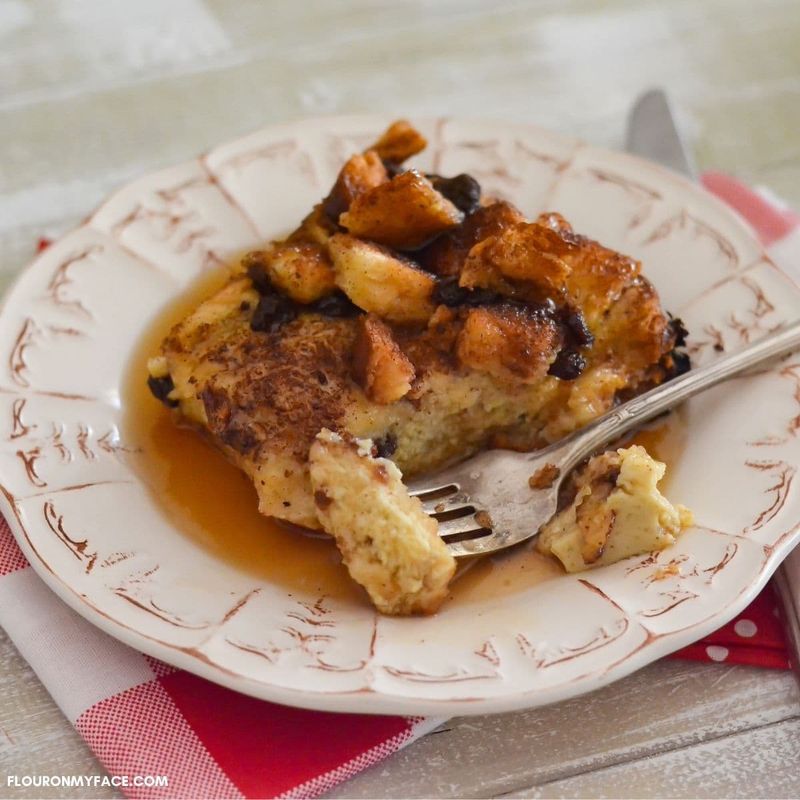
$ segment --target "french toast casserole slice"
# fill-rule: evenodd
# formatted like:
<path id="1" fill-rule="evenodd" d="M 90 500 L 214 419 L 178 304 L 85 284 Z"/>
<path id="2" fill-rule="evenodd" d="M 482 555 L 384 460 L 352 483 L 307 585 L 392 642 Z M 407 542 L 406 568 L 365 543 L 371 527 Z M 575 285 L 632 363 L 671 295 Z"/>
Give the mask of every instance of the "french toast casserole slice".
<path id="1" fill-rule="evenodd" d="M 672 377 L 687 367 L 681 325 L 662 310 L 657 292 L 641 273 L 641 263 L 575 233 L 558 213 L 543 214 L 531 221 L 510 203 L 483 197 L 476 181 L 465 174 L 448 179 L 404 168 L 402 163 L 425 147 L 425 139 L 406 122 L 395 122 L 372 147 L 346 161 L 331 191 L 287 238 L 246 255 L 227 284 L 173 328 L 150 363 L 150 387 L 180 418 L 202 430 L 254 481 L 261 513 L 317 530 L 326 526 L 309 466 L 309 451 L 323 429 L 348 441 L 371 440 L 374 455 L 389 458 L 409 478 L 489 447 L 531 450 L 583 426 L 621 400 Z"/>

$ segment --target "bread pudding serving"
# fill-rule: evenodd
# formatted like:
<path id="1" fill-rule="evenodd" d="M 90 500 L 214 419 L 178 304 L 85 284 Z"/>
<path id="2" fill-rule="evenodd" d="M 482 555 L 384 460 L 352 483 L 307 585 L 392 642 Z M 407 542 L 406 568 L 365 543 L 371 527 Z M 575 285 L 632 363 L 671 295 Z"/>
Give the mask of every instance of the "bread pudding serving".
<path id="1" fill-rule="evenodd" d="M 227 284 L 175 326 L 149 363 L 152 393 L 175 410 L 176 418 L 201 430 L 254 482 L 261 513 L 333 535 L 352 577 L 362 585 L 380 611 L 394 614 L 431 613 L 443 602 L 455 562 L 437 535 L 437 524 L 406 491 L 401 481 L 487 448 L 535 449 L 566 435 L 631 396 L 668 379 L 687 368 L 682 326 L 662 310 L 658 295 L 635 260 L 581 236 L 556 212 L 531 219 L 508 202 L 483 196 L 477 182 L 466 174 L 447 178 L 403 166 L 427 144 L 410 124 L 397 121 L 367 150 L 349 158 L 331 190 L 290 235 L 245 256 Z"/>

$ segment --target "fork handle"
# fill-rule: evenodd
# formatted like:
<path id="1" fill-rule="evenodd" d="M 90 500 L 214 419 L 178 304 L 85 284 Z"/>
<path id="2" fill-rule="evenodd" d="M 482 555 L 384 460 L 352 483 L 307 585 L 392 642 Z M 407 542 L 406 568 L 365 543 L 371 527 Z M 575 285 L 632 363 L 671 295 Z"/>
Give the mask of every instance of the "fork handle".
<path id="1" fill-rule="evenodd" d="M 686 399 L 746 370 L 800 348 L 800 321 L 797 321 L 728 356 L 718 359 L 706 366 L 686 373 L 628 401 L 571 436 L 559 446 L 559 450 L 565 450 L 563 475 L 591 454 L 628 431 L 672 408 Z"/>

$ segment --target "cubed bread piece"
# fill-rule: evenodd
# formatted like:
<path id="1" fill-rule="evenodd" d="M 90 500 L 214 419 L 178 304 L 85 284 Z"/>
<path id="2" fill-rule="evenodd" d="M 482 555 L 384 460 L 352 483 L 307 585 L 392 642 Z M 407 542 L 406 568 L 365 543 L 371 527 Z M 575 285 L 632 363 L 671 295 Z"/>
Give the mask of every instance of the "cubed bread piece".
<path id="1" fill-rule="evenodd" d="M 571 269 L 566 281 L 567 294 L 571 303 L 582 310 L 583 315 L 592 330 L 604 318 L 606 313 L 620 297 L 622 293 L 637 277 L 641 271 L 641 264 L 633 258 L 605 247 L 590 239 L 572 234 L 563 234 L 576 243 L 576 249 L 562 256 Z"/>
<path id="2" fill-rule="evenodd" d="M 419 500 L 410 496 L 402 482 L 402 474 L 390 460 L 371 457 L 372 443 L 368 440 L 345 440 L 327 429 L 318 434 L 309 452 L 310 477 L 318 516 L 324 529 L 333 535 L 351 577 L 365 588 L 379 612 L 392 615 L 427 614 L 435 612 L 444 600 L 455 569 L 454 559 L 439 536 L 437 522 L 425 513 Z"/>
<path id="3" fill-rule="evenodd" d="M 571 236 L 575 236 L 571 225 L 559 212 L 542 212 L 534 221 L 538 224 L 557 232 L 567 237 Z M 574 237 L 579 240 L 582 237 Z"/>
<path id="4" fill-rule="evenodd" d="M 538 381 L 546 374 L 549 366 L 554 360 L 561 344 L 561 334 L 552 318 L 527 308 L 508 305 L 500 305 L 487 308 L 480 307 L 469 310 L 457 340 L 457 353 L 460 363 L 467 367 L 484 372 L 504 380 L 528 383 Z"/>
<path id="5" fill-rule="evenodd" d="M 306 304 L 311 303 L 332 292 L 336 287 L 333 267 L 323 247 L 317 244 L 300 242 L 277 244 L 263 253 L 263 262 L 266 273 L 273 285 L 283 293 L 298 302 Z"/>
<path id="6" fill-rule="evenodd" d="M 616 361 L 625 366 L 630 374 L 635 374 L 658 362 L 660 355 L 674 347 L 675 332 L 661 309 L 658 295 L 651 283 L 641 276 L 637 276 L 622 291 L 619 297 L 604 314 L 603 325 L 599 326 L 600 337 L 596 344 L 596 353 L 607 353 Z"/>
<path id="7" fill-rule="evenodd" d="M 309 242 L 318 244 L 325 247 L 330 237 L 338 231 L 337 224 L 325 214 L 322 202 L 313 207 L 312 211 L 306 216 L 296 230 L 292 232 L 286 241 L 291 243 L 298 242 Z"/>
<path id="8" fill-rule="evenodd" d="M 691 512 L 682 505 L 673 506 L 656 487 L 667 469 L 664 463 L 653 460 L 642 446 L 635 446 L 604 453 L 591 459 L 575 479 L 577 491 L 574 500 L 543 527 L 536 544 L 540 552 L 556 556 L 568 572 L 576 572 L 617 562 L 627 557 L 664 549 L 674 543 L 678 535 L 693 522 Z"/>
<path id="9" fill-rule="evenodd" d="M 338 234 L 329 241 L 329 251 L 334 267 L 336 283 L 357 306 L 382 318 L 398 322 L 423 322 L 428 320 L 434 309 L 432 295 L 435 284 L 434 277 L 416 267 L 416 265 L 371 242 L 367 242 L 345 234 Z"/>
<path id="10" fill-rule="evenodd" d="M 510 203 L 503 201 L 498 201 L 482 207 L 466 217 L 462 224 L 436 239 L 417 254 L 418 261 L 427 269 L 440 276 L 454 276 L 459 275 L 470 251 L 476 244 L 492 236 L 499 235 L 509 227 L 526 221 L 524 215 Z"/>
<path id="11" fill-rule="evenodd" d="M 389 181 L 357 197 L 350 206 L 349 210 L 340 216 L 339 222 L 350 234 L 403 250 L 417 249 L 439 234 L 459 224 L 463 218 L 463 213 L 452 203 L 439 193 L 425 177 L 415 170 L 409 170 L 396 176 Z"/>
<path id="12" fill-rule="evenodd" d="M 398 120 L 391 125 L 369 149 L 376 151 L 382 159 L 399 164 L 424 149 L 427 145 L 427 139 L 406 120 Z"/>
<path id="13" fill-rule="evenodd" d="M 389 180 L 386 169 L 379 155 L 373 150 L 369 150 L 364 153 L 352 156 L 343 166 L 331 191 L 322 203 L 325 214 L 332 220 L 337 220 L 341 214 L 349 209 L 353 201 L 359 196 Z"/>
<path id="14" fill-rule="evenodd" d="M 534 223 L 519 223 L 508 227 L 501 233 L 481 241 L 471 249 L 462 269 L 459 285 L 466 288 L 479 288 L 492 289 L 506 295 L 522 297 L 533 300 L 562 297 L 565 293 L 565 285 L 571 269 L 564 259 L 565 255 L 576 248 L 551 229 Z"/>
<path id="15" fill-rule="evenodd" d="M 370 400 L 379 404 L 389 404 L 397 401 L 408 393 L 415 375 L 414 367 L 393 337 L 391 329 L 376 316 L 370 314 L 359 318 L 357 336 L 353 354 L 353 376 Z"/>

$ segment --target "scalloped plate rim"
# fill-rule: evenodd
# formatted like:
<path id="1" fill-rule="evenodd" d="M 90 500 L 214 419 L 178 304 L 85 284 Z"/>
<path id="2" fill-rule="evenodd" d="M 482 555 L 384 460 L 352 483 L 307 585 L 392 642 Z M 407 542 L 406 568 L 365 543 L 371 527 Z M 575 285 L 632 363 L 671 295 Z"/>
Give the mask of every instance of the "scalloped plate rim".
<path id="1" fill-rule="evenodd" d="M 14 536 L 34 570 L 65 603 L 87 620 L 111 636 L 140 651 L 216 683 L 263 700 L 314 710 L 357 713 L 428 715 L 480 714 L 506 712 L 550 704 L 596 690 L 615 681 L 717 629 L 741 612 L 765 585 L 782 560 L 800 540 L 800 522 L 794 525 L 768 553 L 758 574 L 719 612 L 679 630 L 658 635 L 603 671 L 546 688 L 471 699 L 440 700 L 388 694 L 369 689 L 346 691 L 304 691 L 239 676 L 212 662 L 198 658 L 139 632 L 91 605 L 43 561 L 35 550 L 7 492 L 0 492 L 0 507 Z M 594 146 L 574 137 L 559 134 L 532 124 L 511 121 L 509 127 L 570 144 L 577 151 L 587 150 L 600 157 L 621 159 L 655 174 L 694 194 L 701 194 L 706 204 L 715 206 L 719 213 L 755 243 L 755 237 L 748 223 L 734 210 L 699 185 L 657 164 L 630 154 Z M 110 192 L 80 223 L 63 234 L 59 239 L 87 227 L 96 213 L 133 183 L 165 170 L 200 161 L 220 147 L 233 145 L 263 131 L 296 125 L 311 126 L 331 121 L 379 126 L 396 117 L 386 114 L 350 114 L 295 119 L 268 125 L 219 144 L 192 158 L 144 174 Z M 7 289 L 0 303 L 0 318 L 10 305 L 24 276 L 40 262 L 38 254 L 21 270 Z M 421 121 L 455 121 L 461 124 L 504 125 L 500 119 L 458 117 L 448 118 L 417 117 Z M 797 286 L 797 280 L 780 269 L 781 274 Z"/>

